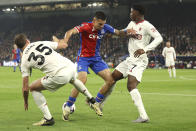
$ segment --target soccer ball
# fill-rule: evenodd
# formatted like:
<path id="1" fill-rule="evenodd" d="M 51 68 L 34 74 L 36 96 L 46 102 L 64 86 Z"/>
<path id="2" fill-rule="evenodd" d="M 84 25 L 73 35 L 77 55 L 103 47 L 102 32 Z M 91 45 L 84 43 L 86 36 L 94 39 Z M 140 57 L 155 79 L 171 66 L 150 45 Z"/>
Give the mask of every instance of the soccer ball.
<path id="1" fill-rule="evenodd" d="M 76 109 L 76 107 L 74 103 L 70 108 L 70 114 L 74 113 L 74 112 Z M 66 106 L 66 103 L 64 103 L 62 107 L 62 111 Z"/>

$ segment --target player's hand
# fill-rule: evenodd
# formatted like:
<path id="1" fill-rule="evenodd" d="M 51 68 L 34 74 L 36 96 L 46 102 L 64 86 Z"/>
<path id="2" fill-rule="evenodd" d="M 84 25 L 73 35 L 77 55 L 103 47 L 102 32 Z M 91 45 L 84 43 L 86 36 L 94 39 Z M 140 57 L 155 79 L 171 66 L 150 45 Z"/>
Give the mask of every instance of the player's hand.
<path id="1" fill-rule="evenodd" d="M 28 103 L 24 103 L 24 108 L 26 112 L 28 109 Z"/>
<path id="2" fill-rule="evenodd" d="M 145 53 L 146 52 L 142 49 L 139 49 L 134 52 L 134 57 L 137 58 L 141 55 Z"/>
<path id="3" fill-rule="evenodd" d="M 62 44 L 64 49 L 68 47 L 67 41 L 66 43 L 64 39 L 60 39 L 58 43 L 59 43 L 61 46 Z"/>
<path id="4" fill-rule="evenodd" d="M 130 36 L 135 36 L 136 34 L 136 29 L 135 31 L 132 27 L 131 29 L 127 29 L 127 35 Z"/>
<path id="5" fill-rule="evenodd" d="M 59 40 L 56 36 L 52 36 L 53 42 L 59 42 Z"/>

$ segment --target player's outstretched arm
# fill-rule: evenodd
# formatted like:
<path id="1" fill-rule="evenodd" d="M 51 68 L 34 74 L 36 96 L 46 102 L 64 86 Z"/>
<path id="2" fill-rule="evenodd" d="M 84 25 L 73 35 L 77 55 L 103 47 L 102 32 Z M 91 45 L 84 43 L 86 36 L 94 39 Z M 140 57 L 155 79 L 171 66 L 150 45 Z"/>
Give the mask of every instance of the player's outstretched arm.
<path id="1" fill-rule="evenodd" d="M 26 76 L 24 77 L 23 78 L 23 88 L 22 89 L 24 101 L 24 109 L 27 110 L 28 110 L 28 100 L 29 88 L 29 84 L 28 80 L 29 82 L 29 78 L 30 77 Z"/>
<path id="2" fill-rule="evenodd" d="M 134 36 L 136 33 L 136 31 L 132 29 L 125 29 L 119 30 L 115 29 L 115 34 L 122 37 L 129 36 Z"/>
<path id="3" fill-rule="evenodd" d="M 122 29 L 124 30 L 119 30 L 115 29 L 115 35 L 122 37 L 124 37 L 128 35 L 126 30 Z"/>
<path id="4" fill-rule="evenodd" d="M 71 29 L 65 33 L 64 40 L 67 44 L 70 38 L 73 34 L 78 34 L 79 33 L 77 29 L 73 28 Z"/>
<path id="5" fill-rule="evenodd" d="M 65 41 L 64 39 L 59 39 L 55 36 L 52 37 L 53 41 L 58 43 L 57 49 L 64 49 L 68 47 L 68 45 Z"/>

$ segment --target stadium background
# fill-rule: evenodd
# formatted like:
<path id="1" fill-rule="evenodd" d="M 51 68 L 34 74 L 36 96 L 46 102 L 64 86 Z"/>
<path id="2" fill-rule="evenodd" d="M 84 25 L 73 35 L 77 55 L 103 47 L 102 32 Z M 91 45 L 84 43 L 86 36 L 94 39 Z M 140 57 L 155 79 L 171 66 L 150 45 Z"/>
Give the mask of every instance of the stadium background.
<path id="1" fill-rule="evenodd" d="M 44 0 L 28 1 L 23 0 L 19 1 L 15 0 L 5 1 L 7 0 L 1 0 L 0 5 L 1 10 L 0 15 L 0 65 L 11 60 L 11 53 L 14 35 L 23 32 L 27 34 L 31 41 L 50 40 L 52 35 L 56 35 L 61 38 L 63 38 L 64 34 L 68 29 L 87 21 L 91 21 L 93 16 L 96 11 L 101 10 L 105 12 L 108 16 L 107 23 L 112 25 L 114 28 L 121 29 L 125 28 L 128 24 L 130 20 L 129 14 L 130 12 L 130 7 L 132 3 L 137 3 L 145 5 L 147 11 L 145 19 L 149 21 L 157 28 L 164 38 L 164 42 L 154 51 L 148 53 L 149 58 L 149 68 L 164 68 L 164 59 L 161 55 L 162 50 L 167 40 L 170 40 L 176 51 L 177 55 L 176 68 L 196 68 L 196 19 L 195 15 L 196 9 L 196 1 L 192 0 L 151 0 L 147 1 L 141 0 L 94 0 Z M 105 37 L 102 41 L 100 52 L 105 61 L 111 66 L 114 67 L 128 56 L 127 45 L 128 38 L 119 38 L 114 36 L 112 37 Z M 69 47 L 65 50 L 60 52 L 67 57 L 74 61 L 76 60 L 77 51 L 80 47 L 79 40 L 79 36 L 73 36 L 69 42 Z"/>

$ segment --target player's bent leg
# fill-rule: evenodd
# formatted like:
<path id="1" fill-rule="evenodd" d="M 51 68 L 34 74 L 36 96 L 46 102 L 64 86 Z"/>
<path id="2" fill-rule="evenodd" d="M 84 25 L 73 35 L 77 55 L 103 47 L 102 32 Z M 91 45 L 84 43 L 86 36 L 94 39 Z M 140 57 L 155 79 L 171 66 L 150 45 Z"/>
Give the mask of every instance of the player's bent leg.
<path id="1" fill-rule="evenodd" d="M 108 90 L 105 94 L 103 99 L 100 105 L 101 110 L 102 109 L 107 99 L 114 89 L 115 85 L 114 83 Z M 114 79 L 115 83 L 119 80 L 123 79 L 124 78 L 122 73 L 115 69 L 112 73 L 113 81 Z"/>
<path id="2" fill-rule="evenodd" d="M 129 75 L 128 74 L 128 78 L 127 87 L 128 91 L 129 91 L 133 101 L 134 101 L 134 103 L 137 108 L 140 115 L 140 117 L 136 120 L 132 121 L 136 123 L 141 123 L 148 122 L 149 120 L 149 119 L 144 107 L 141 96 L 137 88 L 136 88 L 139 83 L 139 82 L 136 78 L 136 77 Z"/>
<path id="3" fill-rule="evenodd" d="M 39 79 L 35 81 L 30 85 L 30 90 L 32 93 L 33 98 L 35 102 L 38 107 L 42 112 L 44 116 L 44 118 L 40 121 L 39 122 L 32 124 L 35 125 L 40 126 L 44 126 L 53 125 L 54 124 L 54 120 L 51 114 L 47 105 L 46 99 L 45 98 L 41 92 L 42 90 L 46 90 L 45 89 L 41 82 L 41 79 Z"/>
<path id="4" fill-rule="evenodd" d="M 73 86 L 74 84 L 74 86 L 78 91 L 86 96 L 87 96 L 88 99 L 91 99 L 92 97 L 92 96 L 88 90 L 85 86 L 80 80 L 76 79 L 70 82 Z"/>
<path id="5" fill-rule="evenodd" d="M 75 88 L 73 88 L 70 95 L 68 100 L 66 104 L 67 106 L 71 107 L 74 103 L 75 102 L 78 95 L 79 95 L 79 91 Z M 87 79 L 87 72 L 79 72 L 78 74 L 78 78 L 84 85 L 86 83 Z"/>
<path id="6" fill-rule="evenodd" d="M 169 76 L 171 79 L 172 75 L 171 68 L 169 65 L 168 70 Z"/>
<path id="7" fill-rule="evenodd" d="M 100 90 L 101 95 L 102 94 L 105 94 L 111 86 L 115 84 L 115 82 L 112 76 L 112 74 L 110 70 L 109 69 L 105 69 L 103 70 L 99 72 L 98 71 L 98 75 L 105 81 L 105 83 Z"/>
<path id="8" fill-rule="evenodd" d="M 172 68 L 173 73 L 173 77 L 176 78 L 176 71 L 175 66 L 170 67 Z"/>
<path id="9" fill-rule="evenodd" d="M 67 105 L 63 108 L 63 119 L 64 121 L 68 121 L 69 119 L 70 111 L 70 107 L 73 106 L 74 102 L 75 104 L 76 99 L 79 94 L 79 92 L 76 87 L 74 88 L 73 88 L 69 97 L 66 103 L 67 104 L 64 103 L 63 105 Z M 78 78 L 84 85 L 86 83 L 87 79 L 87 72 L 79 72 L 78 74 Z"/>
<path id="10" fill-rule="evenodd" d="M 109 69 L 105 69 L 103 70 L 99 72 L 98 71 L 98 75 L 106 82 L 104 84 L 97 95 L 96 100 L 96 102 L 100 103 L 104 98 L 105 93 L 106 94 L 110 87 L 112 87 L 115 83 L 114 78 L 113 80 L 112 74 Z"/>

